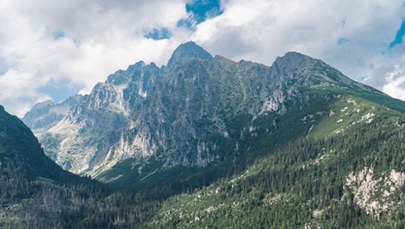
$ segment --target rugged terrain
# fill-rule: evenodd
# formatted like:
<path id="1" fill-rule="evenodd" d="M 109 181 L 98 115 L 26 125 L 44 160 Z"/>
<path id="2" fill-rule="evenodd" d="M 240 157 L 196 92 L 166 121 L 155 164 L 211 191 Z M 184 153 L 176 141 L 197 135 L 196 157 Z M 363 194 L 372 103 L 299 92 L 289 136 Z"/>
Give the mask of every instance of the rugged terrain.
<path id="1" fill-rule="evenodd" d="M 271 67 L 246 61 L 235 62 L 219 56 L 214 57 L 191 41 L 178 47 L 174 52 L 167 65 L 160 68 L 152 63 L 148 65 L 142 62 L 132 65 L 125 71 L 119 71 L 109 76 L 106 82 L 97 84 L 89 95 L 72 97 L 60 104 L 48 102 L 35 106 L 23 119 L 26 124 L 31 127 L 45 149 L 46 154 L 65 169 L 78 174 L 90 175 L 104 182 L 131 183 L 135 184 L 141 181 L 153 180 L 157 176 L 179 168 L 204 168 L 230 160 L 250 147 L 249 141 L 253 138 L 277 139 L 276 133 L 281 131 L 280 127 L 286 126 L 281 135 L 289 135 L 282 139 L 303 135 L 316 126 L 309 123 L 293 123 L 297 126 L 291 134 L 292 124 L 286 118 L 328 98 L 314 95 L 318 92 L 330 90 L 357 94 L 361 97 L 380 99 L 388 106 L 403 109 L 400 102 L 390 98 L 374 89 L 353 81 L 323 62 L 298 53 L 292 52 L 278 58 Z M 318 114 L 319 118 L 329 115 L 328 111 L 319 106 Z"/>
<path id="2" fill-rule="evenodd" d="M 175 228 L 217 227 L 256 228 L 258 224 L 265 228 L 382 228 L 403 228 L 405 223 L 404 195 L 405 181 L 405 102 L 394 99 L 375 89 L 352 80 L 322 61 L 294 52 L 278 57 L 271 67 L 243 60 L 235 62 L 219 56 L 214 57 L 192 41 L 177 47 L 166 66 L 159 67 L 152 63 L 139 62 L 109 76 L 106 82 L 97 84 L 89 95 L 72 97 L 61 103 L 46 102 L 36 105 L 23 119 L 33 130 L 50 158 L 67 170 L 82 175 L 89 175 L 115 188 L 136 188 L 127 194 L 120 193 L 98 197 L 96 202 L 103 205 L 111 198 L 116 200 L 112 213 L 90 213 L 81 218 L 90 225 L 103 225 L 110 220 L 114 221 L 110 227 Z M 131 203 L 136 212 L 122 206 L 124 202 Z"/>
<path id="3" fill-rule="evenodd" d="M 16 117 L 9 114 L 0 105 L 0 228 L 31 228 L 36 229 L 53 228 L 123 228 L 134 227 L 145 221 L 159 208 L 161 201 L 174 193 L 162 184 L 159 188 L 139 189 L 130 192 L 126 191 L 112 190 L 97 182 L 84 177 L 80 177 L 63 170 L 50 159 L 46 157 L 37 140 L 29 129 Z"/>
<path id="4" fill-rule="evenodd" d="M 184 228 L 196 228 L 208 225 L 215 227 L 255 228 L 258 224 L 265 228 L 401 228 L 405 226 L 404 208 L 405 194 L 405 145 L 403 141 L 405 134 L 405 115 L 383 106 L 356 97 L 343 95 L 329 101 L 330 106 L 326 107 L 327 118 L 320 118 L 321 114 L 317 112 L 306 114 L 300 121 L 315 124 L 307 136 L 290 142 L 270 151 L 242 172 L 227 179 L 223 179 L 196 191 L 175 196 L 166 201 L 158 213 L 146 226 L 153 228 L 163 228 L 168 226 Z"/>

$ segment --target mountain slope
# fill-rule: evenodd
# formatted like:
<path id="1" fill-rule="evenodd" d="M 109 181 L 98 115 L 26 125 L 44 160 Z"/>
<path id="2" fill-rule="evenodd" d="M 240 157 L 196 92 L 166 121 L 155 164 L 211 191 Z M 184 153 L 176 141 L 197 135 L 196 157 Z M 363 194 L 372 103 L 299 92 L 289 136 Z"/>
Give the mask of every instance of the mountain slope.
<path id="1" fill-rule="evenodd" d="M 38 142 L 29 129 L 16 117 L 9 114 L 0 105 L 0 228 L 28 228 L 39 229 L 50 228 L 54 229 L 71 228 L 123 228 L 121 227 L 131 228 L 146 220 L 160 205 L 161 200 L 169 195 L 166 191 L 165 186 L 159 186 L 164 190 L 144 189 L 139 189 L 135 192 L 117 191 L 113 192 L 99 183 L 86 178 L 79 177 L 63 170 L 45 155 Z"/>
<path id="2" fill-rule="evenodd" d="M 230 227 L 243 228 L 255 228 L 259 225 L 264 228 L 399 228 L 405 227 L 404 207 L 405 195 L 405 145 L 402 140 L 405 135 L 405 115 L 375 103 L 351 96 L 337 97 L 329 101 L 328 116 L 332 113 L 331 118 L 321 118 L 318 124 L 320 113 L 304 116 L 301 122 L 317 123 L 317 127 L 312 129 L 309 135 L 287 143 L 267 152 L 250 166 L 239 174 L 214 183 L 196 191 L 175 196 L 166 201 L 156 216 L 142 227 L 149 228 L 197 228 L 201 227 L 226 228 Z M 358 115 L 364 109 L 367 113 Z"/>
<path id="3" fill-rule="evenodd" d="M 46 128 L 34 130 L 48 155 L 64 168 L 76 173 L 90 175 L 102 181 L 126 186 L 186 178 L 198 171 L 215 171 L 216 167 L 240 161 L 253 161 L 263 152 L 251 150 L 262 147 L 264 143 L 271 148 L 307 134 L 313 130 L 319 133 L 331 131 L 317 125 L 322 118 L 326 124 L 330 110 L 326 109 L 331 100 L 338 96 L 353 96 L 364 101 L 371 101 L 399 111 L 405 111 L 404 103 L 391 98 L 372 88 L 351 80 L 335 69 L 321 61 L 295 52 L 291 52 L 282 57 L 277 58 L 271 67 L 246 61 L 234 62 L 219 56 L 214 57 L 191 41 L 178 47 L 174 52 L 167 65 L 160 68 L 153 64 L 137 63 L 131 66 L 125 71 L 119 71 L 109 76 L 106 82 L 97 84 L 89 95 L 84 96 L 62 119 Z M 313 123 L 300 121 L 307 115 L 312 115 L 317 118 Z M 351 117 L 353 121 L 367 114 L 366 109 Z"/>
<path id="4" fill-rule="evenodd" d="M 66 180 L 74 178 L 76 176 L 64 171 L 43 153 L 41 146 L 28 127 L 25 126 L 17 117 L 7 114 L 2 106 L 0 106 L 0 162 L 5 163 L 12 162 L 23 166 L 26 171 L 32 178 L 41 177 L 58 181 Z"/>
<path id="5" fill-rule="evenodd" d="M 0 227 L 9 228 L 22 228 L 29 225 L 32 228 L 42 228 L 47 224 L 50 228 L 59 219 L 55 216 L 69 206 L 72 210 L 82 204 L 70 202 L 79 195 L 74 186 L 95 183 L 63 170 L 50 159 L 46 157 L 40 145 L 28 127 L 25 126 L 17 117 L 10 115 L 0 106 L 0 199 Z M 46 219 L 42 213 L 48 213 L 56 217 L 53 219 Z M 72 199 L 67 197 L 69 194 Z"/>
<path id="6" fill-rule="evenodd" d="M 146 228 L 198 228 L 202 227 L 271 228 L 403 228 L 405 223 L 405 169 L 405 146 L 402 141 L 405 134 L 405 103 L 390 97 L 372 88 L 354 81 L 322 61 L 294 52 L 288 53 L 276 59 L 271 67 L 247 61 L 235 62 L 219 56 L 214 57 L 190 41 L 176 49 L 167 66 L 159 67 L 152 63 L 139 62 L 109 76 L 106 82 L 97 84 L 89 95 L 84 96 L 56 121 L 34 130 L 49 155 L 65 168 L 78 173 L 91 175 L 115 187 L 137 187 L 131 191 L 93 197 L 89 192 L 83 192 L 88 198 L 73 225 L 77 227 Z M 40 120 L 61 105 L 53 104 L 42 111 L 30 113 L 30 120 Z M 72 220 L 58 218 L 59 222 L 72 222 Z"/>

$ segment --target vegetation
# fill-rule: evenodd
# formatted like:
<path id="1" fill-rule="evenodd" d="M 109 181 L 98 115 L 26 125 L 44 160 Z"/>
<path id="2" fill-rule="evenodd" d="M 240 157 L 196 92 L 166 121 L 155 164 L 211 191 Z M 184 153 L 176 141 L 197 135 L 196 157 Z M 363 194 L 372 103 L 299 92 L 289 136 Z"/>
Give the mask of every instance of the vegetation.
<path id="1" fill-rule="evenodd" d="M 383 214 L 379 220 L 375 219 L 354 203 L 353 195 L 345 184 L 348 175 L 353 171 L 358 171 L 366 167 L 374 168 L 377 177 L 389 170 L 403 171 L 405 167 L 405 146 L 401 141 L 405 132 L 405 124 L 398 128 L 392 129 L 392 122 L 384 117 L 370 126 L 363 124 L 352 130 L 326 139 L 315 139 L 311 137 L 306 137 L 289 143 L 272 152 L 269 156 L 261 159 L 243 173 L 231 179 L 224 179 L 207 187 L 190 194 L 184 194 L 173 197 L 166 201 L 157 215 L 145 225 L 151 228 L 198 228 L 209 225 L 214 228 L 232 227 L 237 228 L 257 228 L 257 224 L 264 228 L 297 228 L 321 226 L 323 228 L 380 228 L 384 226 L 388 228 L 403 228 L 405 224 L 405 217 L 402 205 L 398 205 L 399 209 L 391 209 Z M 404 191 L 403 187 L 394 194 L 397 200 L 404 201 Z M 395 121 L 404 123 L 405 119 L 402 116 Z M 369 131 L 371 127 L 374 131 Z"/>
<path id="2" fill-rule="evenodd" d="M 403 141 L 405 134 L 405 115 L 382 104 L 374 103 L 363 96 L 328 90 L 310 90 L 310 98 L 305 106 L 300 107 L 293 103 L 287 104 L 290 111 L 281 116 L 264 115 L 256 119 L 242 134 L 239 151 L 234 154 L 223 155 L 223 161 L 198 170 L 175 167 L 154 175 L 153 171 L 161 167 L 157 161 L 144 167 L 145 175 L 136 177 L 136 172 L 139 167 L 135 166 L 133 180 L 125 180 L 126 184 L 137 181 L 138 185 L 126 190 L 123 184 L 109 187 L 87 178 L 80 178 L 63 171 L 45 157 L 38 143 L 29 130 L 17 118 L 7 115 L 3 110 L 0 114 L 0 204 L 0 228 L 104 228 L 259 228 L 350 228 L 405 228 L 404 184 L 392 191 L 391 199 L 398 203 L 374 217 L 356 203 L 355 194 L 347 184 L 348 175 L 361 171 L 365 168 L 373 168 L 375 180 L 384 179 L 390 171 L 405 172 L 405 145 Z M 114 174 L 106 175 L 106 179 L 112 179 L 133 165 L 128 161 L 113 170 Z M 235 126 L 235 135 L 246 123 L 246 114 L 239 113 L 240 125 Z M 371 199 L 377 202 L 383 202 L 384 188 Z"/>

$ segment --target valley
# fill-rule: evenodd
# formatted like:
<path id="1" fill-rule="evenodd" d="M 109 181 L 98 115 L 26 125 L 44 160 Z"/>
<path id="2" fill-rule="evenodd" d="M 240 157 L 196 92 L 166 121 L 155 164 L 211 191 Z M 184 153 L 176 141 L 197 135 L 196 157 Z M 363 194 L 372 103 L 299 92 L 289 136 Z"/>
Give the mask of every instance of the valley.
<path id="1" fill-rule="evenodd" d="M 105 82 L 96 84 L 89 95 L 75 95 L 60 103 L 48 101 L 35 105 L 22 119 L 25 125 L 16 117 L 0 110 L 0 146 L 1 190 L 0 226 L 23 228 L 27 225 L 38 228 L 254 228 L 258 225 L 269 228 L 405 228 L 405 142 L 405 102 L 393 98 L 373 88 L 352 80 L 324 62 L 296 52 L 290 52 L 276 59 L 271 66 L 243 60 L 236 62 L 220 56 L 213 56 L 192 41 L 181 45 L 175 50 L 166 66 L 157 67 L 154 63 L 146 64 L 142 61 L 111 74 Z"/>

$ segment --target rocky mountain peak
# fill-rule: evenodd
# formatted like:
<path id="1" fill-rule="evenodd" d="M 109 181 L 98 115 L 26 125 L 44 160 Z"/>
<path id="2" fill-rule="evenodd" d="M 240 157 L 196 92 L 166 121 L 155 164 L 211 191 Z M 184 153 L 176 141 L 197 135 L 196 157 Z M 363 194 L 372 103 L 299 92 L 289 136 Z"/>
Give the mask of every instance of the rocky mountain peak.
<path id="1" fill-rule="evenodd" d="M 180 45 L 180 46 L 176 48 L 168 62 L 167 66 L 171 69 L 173 69 L 195 59 L 204 60 L 208 60 L 213 59 L 212 55 L 205 50 L 201 47 L 194 43 L 195 42 L 189 41 L 191 42 L 184 43 Z"/>
<path id="2" fill-rule="evenodd" d="M 42 109 L 53 105 L 55 103 L 51 100 L 45 100 L 47 101 L 40 102 L 34 105 L 35 106 L 31 109 Z"/>
<path id="3" fill-rule="evenodd" d="M 139 74 L 145 66 L 145 64 L 143 61 L 139 61 L 139 62 L 129 66 L 126 71 L 120 70 L 116 71 L 115 73 L 108 76 L 106 83 L 110 83 L 115 85 L 119 85 L 127 83 L 131 80 L 131 76 L 135 75 L 139 75 Z"/>
<path id="4" fill-rule="evenodd" d="M 26 125 L 27 125 L 34 129 L 37 128 L 43 128 L 48 127 L 54 124 L 64 118 L 65 116 L 69 112 L 70 108 L 78 104 L 82 98 L 81 94 L 70 97 L 64 101 L 60 103 L 55 104 L 52 100 L 48 100 L 37 104 L 28 112 L 24 115 L 23 119 Z"/>
<path id="5" fill-rule="evenodd" d="M 152 63 L 147 65 L 141 61 L 109 76 L 106 82 L 97 84 L 90 94 L 73 101 L 53 105 L 46 109 L 30 111 L 23 119 L 36 133 L 49 156 L 62 166 L 76 173 L 90 175 L 106 182 L 114 180 L 117 175 L 109 175 L 113 168 L 128 160 L 134 162 L 139 170 L 155 159 L 153 166 L 169 168 L 181 165 L 187 167 L 205 167 L 212 163 L 227 159 L 228 156 L 240 151 L 241 143 L 252 136 L 256 136 L 255 129 L 263 120 L 269 128 L 261 131 L 269 136 L 279 121 L 299 107 L 305 107 L 311 102 L 309 89 L 330 88 L 363 92 L 366 87 L 354 82 L 335 69 L 320 60 L 295 52 L 290 52 L 278 58 L 271 67 L 244 60 L 236 62 L 218 56 L 214 57 L 192 41 L 178 46 L 170 59 L 167 67 L 160 68 Z"/>
<path id="6" fill-rule="evenodd" d="M 306 87 L 321 86 L 329 86 L 333 85 L 339 87 L 353 87 L 351 86 L 357 83 L 350 79 L 334 68 L 328 65 L 322 61 L 300 53 L 298 52 L 289 52 L 281 57 L 277 57 L 271 68 L 272 68 L 274 74 L 278 76 L 280 80 L 284 80 L 292 82 L 296 82 L 297 85 Z"/>
<path id="7" fill-rule="evenodd" d="M 280 57 L 277 57 L 273 65 L 278 66 L 282 66 L 292 68 L 301 67 L 312 64 L 317 60 L 305 55 L 298 52 L 293 51 L 291 52 L 287 52 L 284 56 Z"/>

